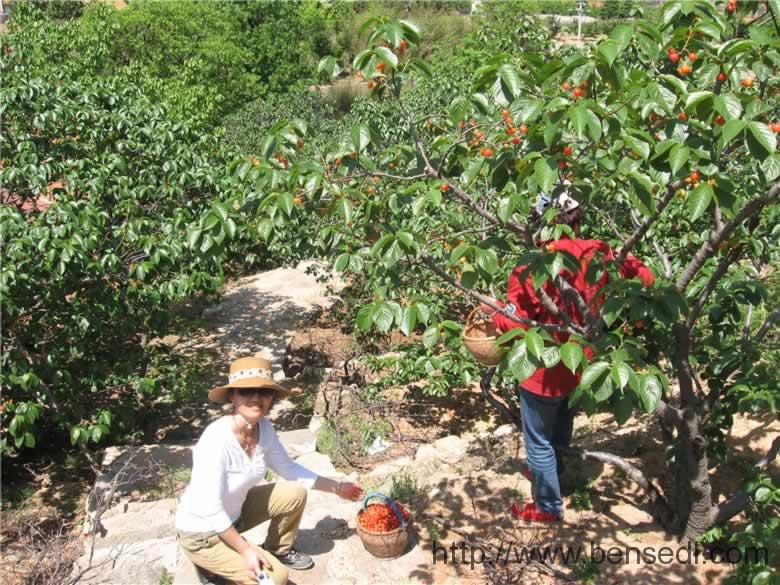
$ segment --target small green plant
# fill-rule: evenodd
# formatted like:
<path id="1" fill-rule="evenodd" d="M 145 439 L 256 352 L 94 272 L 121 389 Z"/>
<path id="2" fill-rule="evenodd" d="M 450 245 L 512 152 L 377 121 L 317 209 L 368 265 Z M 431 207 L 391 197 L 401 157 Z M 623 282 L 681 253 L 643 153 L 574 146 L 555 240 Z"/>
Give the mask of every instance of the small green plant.
<path id="1" fill-rule="evenodd" d="M 424 525 L 430 536 L 431 540 L 440 540 L 443 535 L 436 523 L 427 519 L 424 521 Z"/>
<path id="2" fill-rule="evenodd" d="M 395 500 L 405 503 L 410 504 L 419 496 L 419 490 L 416 479 L 412 473 L 407 470 L 392 477 L 392 481 L 389 496 Z"/>
<path id="3" fill-rule="evenodd" d="M 17 508 L 23 506 L 25 502 L 29 500 L 35 494 L 36 490 L 34 487 L 27 485 L 16 488 L 4 488 L 3 493 L 3 506 L 9 508 Z"/>
<path id="4" fill-rule="evenodd" d="M 147 490 L 146 495 L 152 499 L 177 497 L 190 481 L 191 475 L 191 468 L 187 467 L 182 467 L 166 466 L 161 469 L 158 483 Z"/>
<path id="5" fill-rule="evenodd" d="M 593 508 L 592 500 L 593 490 L 589 482 L 587 484 L 577 489 L 571 497 L 571 503 L 573 508 L 579 511 L 590 510 Z"/>
<path id="6" fill-rule="evenodd" d="M 590 556 L 585 559 L 580 560 L 573 570 L 574 575 L 579 582 L 586 583 L 593 583 L 599 572 L 599 564 Z"/>
<path id="7" fill-rule="evenodd" d="M 173 585 L 173 578 L 171 574 L 164 568 L 158 582 L 158 585 Z"/>

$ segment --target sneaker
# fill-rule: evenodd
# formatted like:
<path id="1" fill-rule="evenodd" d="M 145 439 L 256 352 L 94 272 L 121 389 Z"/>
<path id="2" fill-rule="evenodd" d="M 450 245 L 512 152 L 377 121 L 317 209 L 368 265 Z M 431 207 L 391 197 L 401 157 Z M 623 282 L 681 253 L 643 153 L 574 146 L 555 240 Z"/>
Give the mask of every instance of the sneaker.
<path id="1" fill-rule="evenodd" d="M 312 559 L 308 554 L 297 551 L 295 549 L 291 549 L 284 555 L 275 555 L 280 562 L 286 566 L 295 570 L 304 570 L 309 569 L 315 565 Z"/>
<path id="2" fill-rule="evenodd" d="M 513 517 L 521 521 L 529 523 L 548 523 L 546 524 L 561 522 L 562 520 L 561 516 L 540 510 L 534 503 L 528 503 L 521 509 L 514 503 L 510 509 L 510 512 Z"/>

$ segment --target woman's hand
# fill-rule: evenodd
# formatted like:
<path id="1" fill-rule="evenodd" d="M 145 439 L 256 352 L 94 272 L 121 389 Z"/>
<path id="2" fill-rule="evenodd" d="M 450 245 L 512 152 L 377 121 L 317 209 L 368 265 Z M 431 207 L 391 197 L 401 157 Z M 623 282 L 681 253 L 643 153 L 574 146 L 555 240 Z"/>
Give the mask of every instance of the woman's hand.
<path id="1" fill-rule="evenodd" d="M 354 501 L 360 500 L 364 494 L 363 488 L 358 484 L 351 482 L 339 482 L 336 492 L 337 495 L 343 499 Z"/>
<path id="2" fill-rule="evenodd" d="M 480 303 L 480 310 L 485 314 L 489 316 L 491 316 L 496 313 L 496 310 L 492 307 L 488 305 L 485 303 Z M 497 302 L 493 299 L 490 300 L 495 304 L 497 304 Z"/>
<path id="3" fill-rule="evenodd" d="M 246 568 L 255 576 L 259 575 L 263 567 L 268 566 L 270 567 L 270 564 L 263 554 L 249 545 L 241 554 L 242 559 Z"/>

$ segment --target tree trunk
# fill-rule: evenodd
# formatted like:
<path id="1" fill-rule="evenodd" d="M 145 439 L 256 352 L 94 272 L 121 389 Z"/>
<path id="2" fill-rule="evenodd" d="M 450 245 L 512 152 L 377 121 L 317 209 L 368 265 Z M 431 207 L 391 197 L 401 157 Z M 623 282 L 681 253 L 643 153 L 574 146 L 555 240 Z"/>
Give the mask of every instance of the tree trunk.
<path id="1" fill-rule="evenodd" d="M 685 479 L 677 485 L 684 490 L 684 496 L 680 501 L 682 508 L 678 508 L 678 514 L 681 521 L 682 535 L 683 542 L 694 540 L 711 527 L 712 523 L 712 490 L 708 470 L 708 459 L 706 451 L 706 441 L 701 432 L 699 414 L 688 411 L 681 436 L 683 456 Z"/>

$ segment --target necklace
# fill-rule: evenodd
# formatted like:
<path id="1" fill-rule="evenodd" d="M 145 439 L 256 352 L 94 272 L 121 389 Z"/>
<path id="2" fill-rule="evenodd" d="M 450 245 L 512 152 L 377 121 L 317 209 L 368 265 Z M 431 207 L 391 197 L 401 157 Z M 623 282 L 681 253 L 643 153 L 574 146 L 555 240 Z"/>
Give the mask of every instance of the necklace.
<path id="1" fill-rule="evenodd" d="M 251 429 L 253 428 L 253 424 L 249 423 L 240 413 L 236 413 L 239 418 L 241 418 L 247 429 Z"/>
<path id="2" fill-rule="evenodd" d="M 241 432 L 235 417 L 233 420 L 235 424 L 236 431 L 235 433 L 242 449 L 251 457 L 256 445 L 256 438 L 253 432 L 248 436 L 244 436 Z M 245 424 L 247 429 L 252 429 L 253 425 L 247 422 L 245 418 L 239 414 L 238 416 L 242 419 Z"/>

